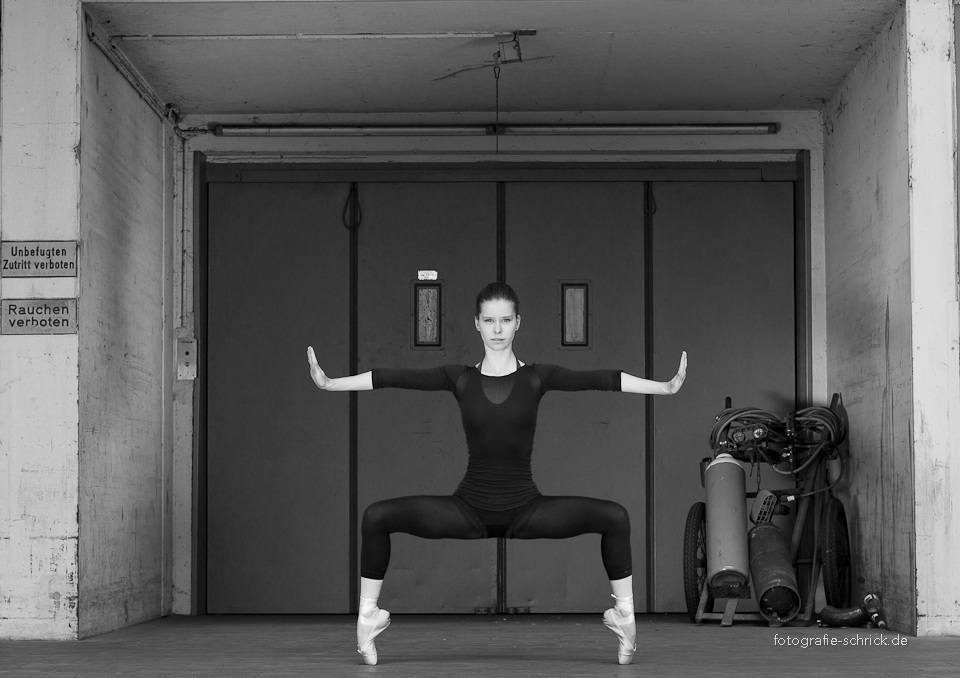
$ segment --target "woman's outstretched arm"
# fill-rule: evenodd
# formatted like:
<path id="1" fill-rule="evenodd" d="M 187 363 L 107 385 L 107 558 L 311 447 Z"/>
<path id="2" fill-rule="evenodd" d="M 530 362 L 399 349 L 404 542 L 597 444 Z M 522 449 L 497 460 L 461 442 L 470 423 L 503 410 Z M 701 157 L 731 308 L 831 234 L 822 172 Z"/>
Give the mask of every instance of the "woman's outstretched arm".
<path id="1" fill-rule="evenodd" d="M 373 390 L 372 373 L 369 371 L 356 375 L 339 378 L 329 378 L 319 366 L 313 348 L 308 346 L 307 356 L 310 367 L 310 374 L 315 384 L 321 389 L 327 391 L 360 391 Z"/>
<path id="2" fill-rule="evenodd" d="M 621 373 L 621 392 L 660 395 L 672 395 L 679 391 L 685 379 L 687 364 L 687 355 L 685 351 L 681 355 L 679 368 L 677 373 L 669 382 L 661 382 L 649 380 L 631 375 L 627 373 Z"/>

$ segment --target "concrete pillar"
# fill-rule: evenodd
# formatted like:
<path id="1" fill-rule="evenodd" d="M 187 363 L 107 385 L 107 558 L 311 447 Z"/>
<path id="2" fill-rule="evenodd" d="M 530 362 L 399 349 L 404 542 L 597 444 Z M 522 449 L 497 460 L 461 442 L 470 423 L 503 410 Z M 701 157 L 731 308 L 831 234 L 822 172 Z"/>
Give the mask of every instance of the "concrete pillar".
<path id="1" fill-rule="evenodd" d="M 76 639 L 78 631 L 78 521 L 79 385 L 78 334 L 54 336 L 0 336 L 0 598 L 0 638 Z M 80 40 L 81 30 L 78 0 L 5 0 L 2 5 L 2 118 L 0 158 L 0 235 L 5 240 L 77 240 L 79 235 Z M 78 278 L 0 279 L 2 298 L 77 298 Z"/>
<path id="2" fill-rule="evenodd" d="M 917 635 L 960 635 L 960 579 L 955 575 L 960 558 L 960 542 L 955 537 L 960 518 L 960 337 L 958 326 L 956 99 L 953 0 L 906 0 L 908 137 L 912 352 L 913 370 L 913 424 L 911 432 L 914 462 L 915 500 L 917 620 Z"/>

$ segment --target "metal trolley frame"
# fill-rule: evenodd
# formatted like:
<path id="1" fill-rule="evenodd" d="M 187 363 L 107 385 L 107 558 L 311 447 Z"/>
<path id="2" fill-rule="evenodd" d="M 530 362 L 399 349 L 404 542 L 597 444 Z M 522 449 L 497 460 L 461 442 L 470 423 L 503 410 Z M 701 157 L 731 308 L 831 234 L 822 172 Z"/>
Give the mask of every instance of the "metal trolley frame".
<path id="1" fill-rule="evenodd" d="M 842 479 L 845 456 L 849 455 L 846 440 L 847 418 L 840 394 L 834 394 L 829 408 L 809 408 L 788 414 L 783 420 L 756 409 L 733 410 L 728 397 L 725 409 L 718 416 L 711 438 L 714 455 L 725 453 L 750 464 L 767 464 L 782 475 L 791 474 L 795 482 L 793 487 L 772 491 L 778 506 L 796 503 L 796 517 L 789 541 L 790 555 L 799 584 L 806 583 L 806 595 L 800 610 L 788 623 L 807 626 L 813 619 L 818 585 L 822 574 L 827 604 L 846 608 L 850 602 L 851 574 L 850 548 L 844 507 L 831 491 Z M 711 586 L 707 580 L 706 525 L 706 503 L 698 501 L 690 508 L 685 525 L 683 556 L 683 577 L 687 612 L 694 623 L 719 620 L 721 626 L 730 626 L 735 621 L 768 622 L 770 626 L 781 626 L 783 622 L 758 612 L 736 613 L 740 600 L 752 597 L 750 584 Z M 714 601 L 726 600 L 723 612 L 713 612 Z M 701 484 L 705 467 L 713 459 L 709 457 L 700 462 Z M 807 576 L 799 577 L 802 566 L 810 567 Z M 745 498 L 756 498 L 759 492 L 747 492 Z M 808 529 L 812 511 L 812 541 Z M 805 425 L 805 418 L 811 418 L 812 426 Z M 789 465 L 788 471 L 777 468 Z"/>

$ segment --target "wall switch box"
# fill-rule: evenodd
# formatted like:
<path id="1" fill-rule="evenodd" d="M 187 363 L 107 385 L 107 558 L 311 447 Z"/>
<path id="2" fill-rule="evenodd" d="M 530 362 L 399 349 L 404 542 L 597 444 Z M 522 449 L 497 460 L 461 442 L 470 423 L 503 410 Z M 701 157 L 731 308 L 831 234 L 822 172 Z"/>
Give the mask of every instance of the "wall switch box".
<path id="1" fill-rule="evenodd" d="M 197 339 L 188 337 L 182 337 L 177 339 L 177 380 L 195 380 L 197 376 Z"/>

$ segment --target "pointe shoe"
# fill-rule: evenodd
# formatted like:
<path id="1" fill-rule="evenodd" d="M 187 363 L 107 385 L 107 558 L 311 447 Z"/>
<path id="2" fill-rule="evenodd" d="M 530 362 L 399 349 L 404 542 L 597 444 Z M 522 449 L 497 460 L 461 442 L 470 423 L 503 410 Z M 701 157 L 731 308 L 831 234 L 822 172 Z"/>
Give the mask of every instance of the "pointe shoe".
<path id="1" fill-rule="evenodd" d="M 369 618 L 358 614 L 357 633 L 357 650 L 366 665 L 376 665 L 378 660 L 377 652 L 374 639 L 390 625 L 390 615 L 388 611 L 377 608 Z"/>
<path id="2" fill-rule="evenodd" d="M 631 663 L 636 649 L 636 621 L 628 621 L 630 615 L 623 615 L 615 608 L 609 608 L 603 615 L 604 624 L 616 634 L 619 640 L 618 657 L 619 664 L 626 665 Z"/>

